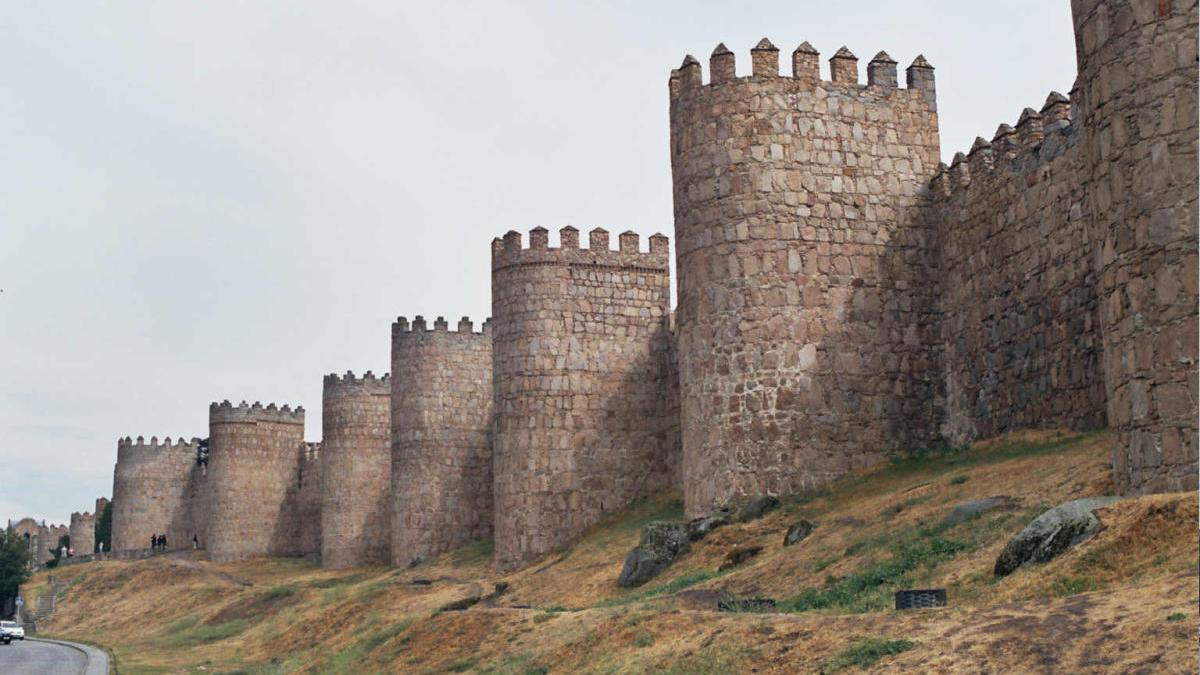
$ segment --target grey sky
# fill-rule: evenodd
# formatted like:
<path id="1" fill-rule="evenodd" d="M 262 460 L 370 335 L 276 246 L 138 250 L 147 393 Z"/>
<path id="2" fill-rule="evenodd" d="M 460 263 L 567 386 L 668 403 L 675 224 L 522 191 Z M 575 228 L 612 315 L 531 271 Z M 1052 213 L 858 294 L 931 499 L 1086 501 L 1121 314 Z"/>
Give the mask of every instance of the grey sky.
<path id="1" fill-rule="evenodd" d="M 720 40 L 737 53 L 739 74 L 749 73 L 749 48 L 766 35 L 787 55 L 806 39 L 827 59 L 844 43 L 865 63 L 882 48 L 904 67 L 922 52 L 936 68 L 944 158 L 1042 102 L 1051 89 L 1068 92 L 1076 73 L 1068 1 L 726 2 L 70 2 L 9 2 L 0 7 L 0 418 L 0 518 L 29 515 L 61 522 L 110 492 L 117 436 L 206 436 L 208 402 L 223 399 L 302 404 L 308 411 L 307 437 L 320 439 L 321 377 L 328 372 L 387 370 L 390 323 L 398 314 L 484 318 L 489 308 L 489 241 L 509 229 L 591 227 L 672 234 L 666 78 L 688 52 L 704 62 Z"/>

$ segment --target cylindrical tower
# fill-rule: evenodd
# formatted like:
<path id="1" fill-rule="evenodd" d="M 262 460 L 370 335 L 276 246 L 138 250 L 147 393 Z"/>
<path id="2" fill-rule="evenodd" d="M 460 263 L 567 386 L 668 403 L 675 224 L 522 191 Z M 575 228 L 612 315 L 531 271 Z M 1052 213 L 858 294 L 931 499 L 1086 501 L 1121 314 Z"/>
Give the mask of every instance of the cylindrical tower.
<path id="1" fill-rule="evenodd" d="M 1106 0 L 1072 0 L 1079 74 L 1079 106 L 1090 178 L 1089 191 L 1093 222 L 1109 423 L 1114 432 L 1114 477 L 1121 494 L 1197 489 L 1197 483 L 1197 264 L 1197 97 L 1197 1 L 1121 2 Z"/>
<path id="2" fill-rule="evenodd" d="M 93 514 L 86 512 L 81 513 L 73 512 L 70 519 L 69 532 L 71 546 L 77 556 L 94 554 L 95 540 L 95 518 Z"/>
<path id="3" fill-rule="evenodd" d="M 431 330 L 427 330 L 424 317 L 416 316 L 411 326 L 403 316 L 392 325 L 392 492 L 393 500 L 391 561 L 396 566 L 406 566 L 417 560 L 426 560 L 472 540 L 492 536 L 493 490 L 491 431 L 492 415 L 492 337 L 488 321 L 480 334 L 473 331 L 473 323 L 465 316 L 458 323 L 457 332 L 449 331 L 447 322 L 439 316 Z"/>
<path id="4" fill-rule="evenodd" d="M 225 401 L 210 404 L 208 464 L 206 498 L 202 509 L 206 520 L 202 527 L 201 545 L 207 549 L 210 559 L 223 562 L 270 555 L 299 555 L 300 539 L 295 505 L 298 488 L 298 465 L 304 443 L 304 408 L 242 403 L 236 406 Z"/>
<path id="5" fill-rule="evenodd" d="M 781 494 L 815 487 L 851 469 L 873 463 L 901 447 L 928 442 L 937 429 L 936 346 L 938 339 L 930 230 L 918 215 L 919 191 L 936 170 L 939 151 L 933 68 L 919 56 L 907 71 L 908 88 L 897 88 L 895 62 L 882 51 L 868 64 L 868 85 L 859 84 L 857 58 L 844 47 L 830 59 L 831 82 L 820 80 L 817 51 L 805 42 L 792 53 L 792 75 L 780 76 L 778 50 L 765 38 L 752 50 L 752 75 L 736 77 L 733 53 L 720 45 L 711 57 L 712 83 L 703 84 L 700 63 L 690 56 L 670 77 L 671 148 L 678 275 L 678 337 L 685 502 L 689 517 L 755 493 Z"/>
<path id="6" fill-rule="evenodd" d="M 189 498 L 189 484 L 196 469 L 197 438 L 187 442 L 181 437 L 174 444 L 169 437 L 160 444 L 156 436 L 147 443 L 140 435 L 135 441 L 128 437 L 118 440 L 117 459 L 113 481 L 112 551 L 118 555 L 123 552 L 151 548 L 151 538 L 156 535 L 167 535 L 170 549 L 191 547 L 192 527 Z"/>
<path id="7" fill-rule="evenodd" d="M 361 379 L 348 371 L 344 377 L 328 374 L 324 379 L 322 416 L 323 438 L 321 450 L 322 474 L 328 478 L 323 487 L 321 517 L 321 558 L 323 567 L 337 569 L 388 562 L 390 550 L 389 512 L 391 505 L 390 396 L 390 377 L 386 374 L 378 378 L 368 370 Z"/>
<path id="8" fill-rule="evenodd" d="M 545 228 L 531 230 L 528 248 L 522 248 L 521 233 L 510 232 L 492 245 L 493 371 L 495 418 L 494 436 L 495 548 L 497 569 L 506 571 L 527 563 L 582 532 L 606 512 L 620 509 L 633 499 L 669 485 L 670 471 L 665 449 L 669 258 L 667 237 L 651 236 L 649 252 L 639 251 L 638 236 L 630 231 L 619 236 L 619 251 L 609 250 L 608 232 L 598 228 L 590 232 L 590 249 L 579 249 L 578 231 L 569 227 L 561 230 L 561 248 L 550 248 Z"/>

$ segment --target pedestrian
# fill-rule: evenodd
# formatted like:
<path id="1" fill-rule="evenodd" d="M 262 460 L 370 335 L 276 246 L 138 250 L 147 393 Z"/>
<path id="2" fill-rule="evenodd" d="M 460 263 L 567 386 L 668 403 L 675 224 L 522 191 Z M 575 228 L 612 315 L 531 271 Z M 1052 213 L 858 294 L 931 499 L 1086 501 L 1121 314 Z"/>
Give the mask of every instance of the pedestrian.
<path id="1" fill-rule="evenodd" d="M 151 539 L 151 549 L 152 551 L 157 549 L 158 534 L 152 534 Z"/>
<path id="2" fill-rule="evenodd" d="M 168 550 L 167 549 L 167 538 L 165 534 L 161 536 L 160 544 L 161 542 L 161 549 L 164 551 Z"/>
<path id="3" fill-rule="evenodd" d="M 199 546 L 198 535 L 194 534 L 193 539 L 193 548 L 194 550 L 198 550 Z"/>

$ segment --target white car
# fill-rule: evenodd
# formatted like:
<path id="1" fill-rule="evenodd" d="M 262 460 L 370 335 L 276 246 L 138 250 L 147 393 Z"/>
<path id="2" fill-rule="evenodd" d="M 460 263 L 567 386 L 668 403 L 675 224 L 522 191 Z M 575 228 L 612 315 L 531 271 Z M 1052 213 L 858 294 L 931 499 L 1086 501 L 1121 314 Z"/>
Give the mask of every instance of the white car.
<path id="1" fill-rule="evenodd" d="M 25 632 L 22 625 L 14 621 L 0 621 L 0 639 L 6 639 L 5 643 L 14 639 L 21 640 L 25 640 Z"/>

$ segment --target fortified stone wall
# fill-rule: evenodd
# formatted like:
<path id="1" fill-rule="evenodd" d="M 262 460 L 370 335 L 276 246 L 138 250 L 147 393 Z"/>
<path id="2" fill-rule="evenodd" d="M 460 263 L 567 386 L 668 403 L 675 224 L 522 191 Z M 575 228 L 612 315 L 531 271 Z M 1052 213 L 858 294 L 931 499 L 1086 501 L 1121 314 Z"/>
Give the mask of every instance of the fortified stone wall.
<path id="1" fill-rule="evenodd" d="M 1088 192 L 1096 261 L 1109 425 L 1114 429 L 1114 476 L 1122 494 L 1197 488 L 1197 263 L 1197 0 L 1136 1 L 1072 0 L 1080 86 L 1078 118 L 1083 124 L 1084 165 L 1091 171 Z"/>
<path id="2" fill-rule="evenodd" d="M 399 317 L 392 327 L 391 357 L 392 361 L 392 498 L 391 563 L 401 566 L 432 557 L 473 540 L 492 536 L 493 505 L 491 424 L 492 420 L 492 333 L 487 320 L 477 334 L 467 316 L 458 321 L 456 332 L 448 331 L 448 323 L 440 316 L 429 331 L 423 317 L 417 316 L 410 327 L 406 317 Z"/>
<path id="3" fill-rule="evenodd" d="M 206 548 L 212 560 L 222 562 L 271 555 L 298 555 L 301 548 L 297 513 L 298 473 L 304 430 L 304 408 L 242 403 L 236 406 L 225 402 L 210 404 L 209 461 L 203 511 L 206 515 Z M 115 497 L 119 508 L 122 499 Z"/>
<path id="4" fill-rule="evenodd" d="M 549 249 L 547 229 L 531 230 L 528 248 L 522 248 L 522 234 L 513 231 L 492 243 L 492 263 L 495 514 L 496 566 L 503 572 L 535 558 L 574 537 L 607 512 L 620 509 L 634 499 L 670 485 L 670 466 L 661 440 L 665 423 L 665 380 L 668 372 L 669 250 L 667 237 L 652 235 L 649 252 L 639 251 L 638 236 L 630 231 L 619 236 L 619 251 L 610 251 L 608 233 L 600 228 L 590 231 L 590 249 L 579 249 L 578 231 L 568 226 L 560 231 L 561 247 Z"/>
<path id="5" fill-rule="evenodd" d="M 73 512 L 70 517 L 69 532 L 71 547 L 75 551 L 75 555 L 88 555 L 94 553 L 95 545 L 95 529 L 96 519 L 93 514 L 86 512 L 81 513 Z"/>
<path id="6" fill-rule="evenodd" d="M 320 558 L 322 551 L 322 521 L 324 474 L 321 449 L 322 443 L 304 443 L 299 450 L 300 454 L 297 484 L 299 488 L 297 507 L 299 549 L 296 554 L 308 558 Z"/>
<path id="7" fill-rule="evenodd" d="M 710 84 L 703 84 L 700 64 L 690 55 L 670 77 L 671 153 L 674 193 L 679 305 L 677 311 L 685 508 L 690 517 L 758 492 L 779 494 L 814 488 L 853 469 L 874 463 L 892 452 L 932 441 L 940 418 L 938 313 L 931 273 L 934 254 L 933 229 L 921 218 L 919 195 L 938 163 L 939 147 L 933 68 L 919 56 L 907 70 L 907 88 L 898 88 L 896 63 L 882 51 L 867 66 L 868 84 L 859 84 L 857 58 L 844 47 L 830 59 L 831 82 L 820 79 L 818 52 L 805 42 L 792 53 L 792 75 L 780 76 L 778 49 L 764 38 L 752 51 L 752 75 L 737 78 L 733 53 L 720 44 L 710 57 Z"/>
<path id="8" fill-rule="evenodd" d="M 168 437 L 160 444 L 156 436 L 147 443 L 140 435 L 135 441 L 128 437 L 118 440 L 117 461 L 114 473 L 113 493 L 112 544 L 114 553 L 150 548 L 152 535 L 166 535 L 170 549 L 189 547 L 192 534 L 190 499 L 190 484 L 195 467 L 198 439 L 172 441 Z"/>
<path id="9" fill-rule="evenodd" d="M 957 444 L 1022 428 L 1096 428 L 1104 425 L 1105 409 L 1098 310 L 1087 191 L 1088 170 L 1080 155 L 1080 126 L 1071 123 L 1071 102 L 1056 91 L 1049 96 L 1040 113 L 1026 107 L 1015 128 L 1002 123 L 991 142 L 978 138 L 968 156 L 958 152 L 951 167 L 941 166 L 931 185 L 930 220 L 937 224 L 946 400 L 944 435 Z"/>
<path id="10" fill-rule="evenodd" d="M 58 548 L 62 536 L 69 536 L 69 527 L 65 525 L 51 525 L 47 526 L 43 524 L 39 528 L 37 539 L 37 546 L 34 564 L 43 565 L 54 557 L 54 551 Z"/>
<path id="11" fill-rule="evenodd" d="M 389 559 L 391 488 L 390 412 L 391 383 L 387 373 L 378 379 L 368 370 L 360 379 L 348 371 L 344 377 L 326 374 L 324 381 L 322 415 L 324 436 L 321 449 L 322 473 L 329 478 L 322 488 L 321 529 L 321 558 L 323 567 L 335 569 L 383 563 Z"/>

